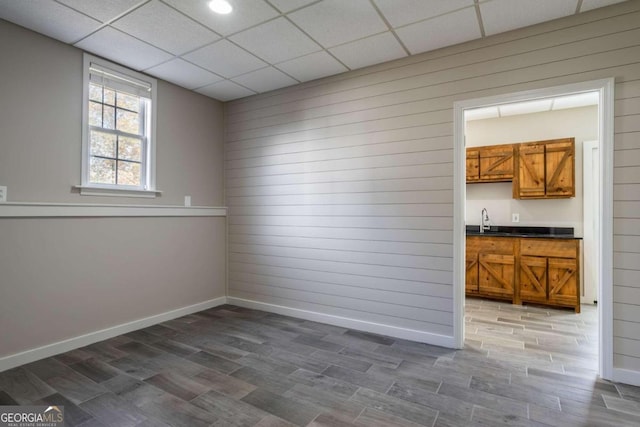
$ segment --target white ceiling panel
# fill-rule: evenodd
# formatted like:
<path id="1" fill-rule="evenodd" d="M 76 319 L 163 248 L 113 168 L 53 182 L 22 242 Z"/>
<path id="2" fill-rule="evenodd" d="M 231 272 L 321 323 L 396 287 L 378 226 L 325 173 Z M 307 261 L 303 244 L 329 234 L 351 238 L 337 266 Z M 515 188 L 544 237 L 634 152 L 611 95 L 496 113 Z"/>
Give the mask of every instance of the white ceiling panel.
<path id="1" fill-rule="evenodd" d="M 575 13 L 577 5 L 577 0 L 493 0 L 488 2 L 480 4 L 480 8 L 486 35 L 490 35 L 532 25 L 538 23 L 555 19 Z"/>
<path id="2" fill-rule="evenodd" d="M 31 1 L 0 0 L 0 17 L 6 20 L 40 33 L 67 43 L 71 43 L 76 41 L 96 30 L 102 24 L 97 21 L 51 0 L 42 0 L 37 2 Z"/>
<path id="3" fill-rule="evenodd" d="M 553 99 L 553 104 L 552 109 L 556 110 L 574 108 L 589 106 L 594 105 L 598 105 L 599 101 L 599 92 L 588 92 L 579 94 L 560 97 Z"/>
<path id="4" fill-rule="evenodd" d="M 529 101 L 525 102 L 502 105 L 498 106 L 500 112 L 500 116 L 504 117 L 507 116 L 536 113 L 539 112 L 550 111 L 553 99 L 543 99 L 541 100 Z"/>
<path id="5" fill-rule="evenodd" d="M 196 90 L 196 92 L 223 101 L 228 101 L 256 94 L 254 92 L 228 80 L 225 80 L 220 82 L 212 84 Z"/>
<path id="6" fill-rule="evenodd" d="M 270 3 L 283 13 L 286 13 L 317 1 L 318 0 L 270 0 Z"/>
<path id="7" fill-rule="evenodd" d="M 405 51 L 395 37 L 391 32 L 387 32 L 328 49 L 329 51 L 345 64 L 352 69 L 359 68 L 400 58 L 407 56 Z"/>
<path id="8" fill-rule="evenodd" d="M 582 12 L 602 7 L 622 2 L 623 0 L 583 0 L 580 10 Z"/>
<path id="9" fill-rule="evenodd" d="M 462 10 L 444 15 L 397 29 L 396 33 L 412 54 L 415 54 L 443 47 L 460 43 L 481 37 L 481 33 L 475 10 L 475 8 L 467 8 Z M 455 27 L 455 31 L 450 30 Z"/>
<path id="10" fill-rule="evenodd" d="M 218 35 L 210 30 L 157 0 L 153 0 L 111 24 L 118 29 L 157 47 L 177 55 L 187 52 L 220 39 Z"/>
<path id="11" fill-rule="evenodd" d="M 235 78 L 232 80 L 257 92 L 265 92 L 296 84 L 298 82 L 280 71 L 272 67 L 267 67 Z"/>
<path id="12" fill-rule="evenodd" d="M 157 66 L 146 70 L 145 71 L 154 76 L 171 82 L 188 89 L 193 89 L 201 87 L 223 80 L 223 78 L 181 59 L 177 58 Z"/>
<path id="13" fill-rule="evenodd" d="M 292 13 L 288 17 L 324 47 L 332 47 L 388 30 L 386 25 L 368 0 L 326 0 Z"/>
<path id="14" fill-rule="evenodd" d="M 279 18 L 239 33 L 229 38 L 234 42 L 268 62 L 272 63 L 276 63 L 284 61 L 320 50 L 321 47 L 288 21 L 284 18 Z"/>
<path id="15" fill-rule="evenodd" d="M 348 69 L 325 51 L 321 51 L 287 61 L 277 65 L 282 70 L 300 81 L 308 81 L 344 72 Z"/>
<path id="16" fill-rule="evenodd" d="M 173 58 L 170 54 L 158 49 L 113 28 L 106 27 L 84 39 L 75 45 L 80 48 L 120 63 L 137 70 L 145 69 L 159 64 Z"/>
<path id="17" fill-rule="evenodd" d="M 474 5 L 474 0 L 458 0 L 436 1 L 412 0 L 402 0 L 402 7 L 398 7 L 398 0 L 374 0 L 374 1 L 389 23 L 394 27 L 398 27 L 433 17 L 459 9 Z"/>
<path id="18" fill-rule="evenodd" d="M 498 107 L 494 106 L 492 107 L 486 107 L 467 110 L 464 111 L 464 117 L 466 121 L 486 119 L 493 118 L 498 118 L 499 114 Z"/>
<path id="19" fill-rule="evenodd" d="M 112 20 L 135 6 L 143 3 L 148 0 L 111 0 L 107 1 L 103 0 L 57 0 L 57 1 L 99 20 L 103 22 L 107 22 Z"/>
<path id="20" fill-rule="evenodd" d="M 227 36 L 266 21 L 275 17 L 279 14 L 275 9 L 262 0 L 228 0 L 233 8 L 233 12 L 226 15 L 222 15 L 214 13 L 208 8 L 206 0 L 163 0 L 168 3 L 220 34 Z"/>
<path id="21" fill-rule="evenodd" d="M 247 73 L 268 65 L 263 61 L 226 40 L 223 40 L 204 47 L 184 56 L 185 59 L 224 77 L 231 77 Z"/>

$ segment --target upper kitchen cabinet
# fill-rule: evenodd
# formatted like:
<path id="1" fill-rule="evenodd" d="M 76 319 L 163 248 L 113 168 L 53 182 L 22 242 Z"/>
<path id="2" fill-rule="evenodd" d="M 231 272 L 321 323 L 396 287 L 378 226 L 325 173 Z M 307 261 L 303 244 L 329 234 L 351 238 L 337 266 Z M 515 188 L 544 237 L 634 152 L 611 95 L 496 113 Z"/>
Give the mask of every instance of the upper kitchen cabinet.
<path id="1" fill-rule="evenodd" d="M 479 182 L 497 182 L 512 181 L 514 176 L 514 148 L 512 144 L 502 145 L 479 147 L 468 148 L 466 152 L 466 175 L 468 183 Z"/>
<path id="2" fill-rule="evenodd" d="M 514 199 L 570 198 L 575 196 L 575 138 L 568 138 L 554 140 L 517 144 L 516 148 L 517 152 L 516 173 L 514 174 L 513 191 Z"/>

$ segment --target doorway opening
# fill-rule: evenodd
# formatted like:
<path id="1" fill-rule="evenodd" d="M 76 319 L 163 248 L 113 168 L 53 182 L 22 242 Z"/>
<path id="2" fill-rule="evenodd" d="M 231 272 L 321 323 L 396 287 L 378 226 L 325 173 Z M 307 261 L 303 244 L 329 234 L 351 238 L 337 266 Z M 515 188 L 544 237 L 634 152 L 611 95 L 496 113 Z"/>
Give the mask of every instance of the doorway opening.
<path id="1" fill-rule="evenodd" d="M 462 101 L 454 103 L 454 332 L 455 344 L 461 349 L 465 344 L 465 279 L 466 275 L 465 250 L 467 224 L 519 226 L 521 220 L 523 225 L 573 228 L 575 235 L 584 239 L 581 249 L 580 294 L 582 302 L 594 304 L 597 300 L 597 306 L 584 306 L 598 321 L 598 372 L 601 377 L 611 380 L 613 363 L 612 328 L 612 286 L 613 124 L 613 78 Z M 582 132 L 574 155 L 581 170 L 576 179 L 579 198 L 556 200 L 553 210 L 546 204 L 510 200 L 512 183 L 508 182 L 477 184 L 469 191 L 471 198 L 467 199 L 466 148 L 470 146 L 495 145 L 486 143 L 490 138 L 488 134 L 502 131 L 506 134 L 494 139 L 500 143 L 551 140 L 561 135 L 548 134 L 545 138 L 540 125 L 536 130 L 535 120 L 525 120 L 523 113 L 533 114 L 552 110 L 554 106 L 570 106 L 572 102 L 594 105 L 591 110 L 595 120 L 592 138 Z M 488 119 L 508 115 L 519 118 L 505 121 Z M 491 127 L 499 122 L 512 124 L 510 129 Z M 484 120 L 468 127 L 469 117 Z M 554 217 L 554 209 L 562 209 L 564 218 Z M 567 137 L 573 131 L 565 128 L 563 136 Z M 528 125 L 531 138 L 526 137 Z M 512 136 L 513 141 L 504 140 Z M 590 166 L 584 168 L 583 162 Z"/>

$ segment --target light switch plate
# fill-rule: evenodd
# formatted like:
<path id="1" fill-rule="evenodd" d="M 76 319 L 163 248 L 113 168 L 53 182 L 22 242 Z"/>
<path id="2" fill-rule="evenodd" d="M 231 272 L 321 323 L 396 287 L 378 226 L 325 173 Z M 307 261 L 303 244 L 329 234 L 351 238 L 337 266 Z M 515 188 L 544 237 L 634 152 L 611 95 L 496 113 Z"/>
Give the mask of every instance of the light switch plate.
<path id="1" fill-rule="evenodd" d="M 7 200 L 7 187 L 5 186 L 0 186 L 0 203 L 5 203 Z"/>
<path id="2" fill-rule="evenodd" d="M 518 223 L 519 221 L 519 213 L 512 213 L 512 222 L 514 223 Z"/>

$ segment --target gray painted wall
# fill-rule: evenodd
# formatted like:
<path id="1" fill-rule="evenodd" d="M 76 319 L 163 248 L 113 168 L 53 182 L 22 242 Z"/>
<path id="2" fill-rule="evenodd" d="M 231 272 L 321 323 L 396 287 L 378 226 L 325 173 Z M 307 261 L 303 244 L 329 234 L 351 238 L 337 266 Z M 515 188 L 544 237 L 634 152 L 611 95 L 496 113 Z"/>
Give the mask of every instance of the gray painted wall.
<path id="1" fill-rule="evenodd" d="M 221 217 L 185 218 L 0 218 L 0 357 L 13 354 L 127 322 L 225 296 L 225 265 L 226 219 Z M 82 51 L 0 20 L 0 185 L 8 186 L 9 202 L 34 202 L 183 205 L 185 195 L 191 195 L 193 205 L 218 206 L 223 205 L 223 108 L 221 103 L 162 81 L 158 86 L 157 182 L 164 195 L 156 199 L 143 199 L 81 196 L 70 189 L 80 183 Z"/>
<path id="2" fill-rule="evenodd" d="M 230 208 L 229 296 L 258 302 L 452 336 L 453 101 L 615 76 L 615 110 L 614 337 L 615 367 L 640 371 L 640 197 L 640 1 L 633 1 L 566 18 L 234 102 L 227 105 L 226 172 L 227 202 Z"/>

